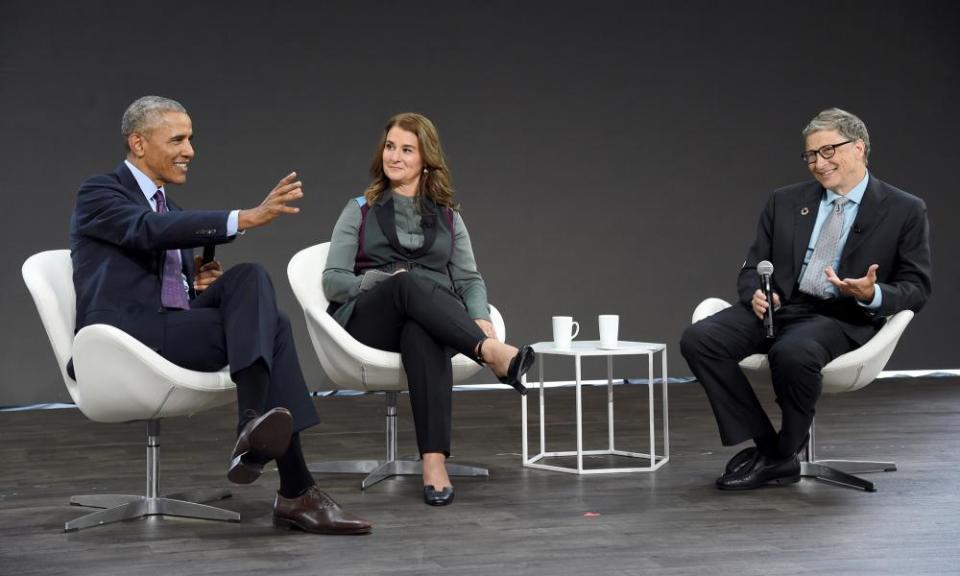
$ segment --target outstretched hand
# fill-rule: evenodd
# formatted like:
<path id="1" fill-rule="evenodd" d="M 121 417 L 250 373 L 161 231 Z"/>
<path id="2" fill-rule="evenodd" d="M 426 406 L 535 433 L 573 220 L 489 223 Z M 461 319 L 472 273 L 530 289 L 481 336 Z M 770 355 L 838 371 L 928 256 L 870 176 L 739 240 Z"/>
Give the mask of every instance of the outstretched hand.
<path id="1" fill-rule="evenodd" d="M 283 178 L 279 182 L 256 208 L 240 210 L 238 220 L 239 230 L 246 230 L 268 224 L 282 214 L 297 214 L 300 209 L 287 204 L 303 197 L 302 182 L 296 179 L 297 173 L 293 172 Z"/>
<path id="2" fill-rule="evenodd" d="M 832 267 L 828 266 L 825 269 L 827 280 L 839 290 L 841 294 L 852 296 L 858 300 L 867 303 L 871 302 L 875 296 L 876 272 L 879 267 L 876 263 L 869 266 L 865 276 L 860 278 L 845 278 L 841 280 L 836 274 Z"/>

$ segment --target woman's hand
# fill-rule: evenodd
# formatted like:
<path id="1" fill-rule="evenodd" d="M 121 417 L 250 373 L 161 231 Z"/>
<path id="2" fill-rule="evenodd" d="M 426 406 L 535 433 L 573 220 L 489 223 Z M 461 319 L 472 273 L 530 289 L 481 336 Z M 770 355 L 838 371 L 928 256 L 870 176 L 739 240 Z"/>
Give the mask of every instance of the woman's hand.
<path id="1" fill-rule="evenodd" d="M 482 319 L 475 319 L 476 324 L 478 325 L 487 337 L 495 340 L 499 340 L 492 322 Z"/>

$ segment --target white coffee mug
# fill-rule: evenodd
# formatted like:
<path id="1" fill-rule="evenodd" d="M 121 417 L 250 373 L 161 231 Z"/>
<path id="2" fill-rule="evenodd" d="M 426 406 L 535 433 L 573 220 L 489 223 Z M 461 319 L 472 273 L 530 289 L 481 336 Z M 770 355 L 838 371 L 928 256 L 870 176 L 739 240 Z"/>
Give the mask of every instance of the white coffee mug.
<path id="1" fill-rule="evenodd" d="M 572 339 L 578 335 L 579 331 L 579 323 L 573 320 L 572 316 L 552 316 L 553 336 L 554 346 L 559 349 L 565 349 L 570 348 Z"/>
<path id="2" fill-rule="evenodd" d="M 605 349 L 613 349 L 618 347 L 618 339 L 619 315 L 598 315 L 600 342 L 599 347 Z"/>

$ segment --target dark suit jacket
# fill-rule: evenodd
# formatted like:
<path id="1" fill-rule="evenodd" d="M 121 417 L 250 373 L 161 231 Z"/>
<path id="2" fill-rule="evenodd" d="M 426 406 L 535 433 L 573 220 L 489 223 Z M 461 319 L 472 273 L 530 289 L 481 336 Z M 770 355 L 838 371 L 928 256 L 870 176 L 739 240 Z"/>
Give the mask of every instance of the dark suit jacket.
<path id="1" fill-rule="evenodd" d="M 232 241 L 225 233 L 229 211 L 183 211 L 167 197 L 168 213 L 155 214 L 127 166 L 122 162 L 113 173 L 93 176 L 86 180 L 79 189 L 70 226 L 71 253 L 77 302 L 76 330 L 94 323 L 110 324 L 130 334 L 151 348 L 162 353 L 164 309 L 161 304 L 161 271 L 165 250 L 180 249 L 184 272 L 192 288 L 194 271 L 192 248 Z"/>
<path id="2" fill-rule="evenodd" d="M 873 333 L 859 328 L 866 326 L 879 327 L 887 316 L 904 309 L 920 311 L 931 293 L 931 260 L 929 242 L 929 230 L 925 202 L 870 175 L 863 199 L 841 255 L 837 273 L 840 278 L 864 277 L 870 264 L 878 264 L 877 287 L 883 292 L 880 310 L 873 311 L 858 305 L 854 298 L 842 295 L 830 308 L 833 315 L 844 322 L 848 336 L 863 344 Z M 738 291 L 741 302 L 749 306 L 753 293 L 761 286 L 756 267 L 760 261 L 768 260 L 774 265 L 773 288 L 788 303 L 795 294 L 804 257 L 815 223 L 824 188 L 816 180 L 784 187 L 773 192 L 760 218 L 757 235 L 738 278 Z"/>

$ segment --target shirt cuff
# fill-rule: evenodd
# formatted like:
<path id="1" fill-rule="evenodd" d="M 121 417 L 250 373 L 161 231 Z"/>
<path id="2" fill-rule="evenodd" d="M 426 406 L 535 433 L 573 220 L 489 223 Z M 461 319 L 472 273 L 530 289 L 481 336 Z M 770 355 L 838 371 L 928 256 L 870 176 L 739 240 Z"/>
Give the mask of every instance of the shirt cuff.
<path id="1" fill-rule="evenodd" d="M 228 237 L 236 236 L 238 232 L 239 210 L 234 210 L 229 213 L 226 230 Z"/>
<path id="2" fill-rule="evenodd" d="M 873 298 L 870 303 L 864 303 L 858 300 L 857 299 L 857 303 L 862 307 L 873 310 L 876 310 L 880 308 L 882 303 L 882 291 L 879 285 L 875 283 L 875 293 Z"/>

